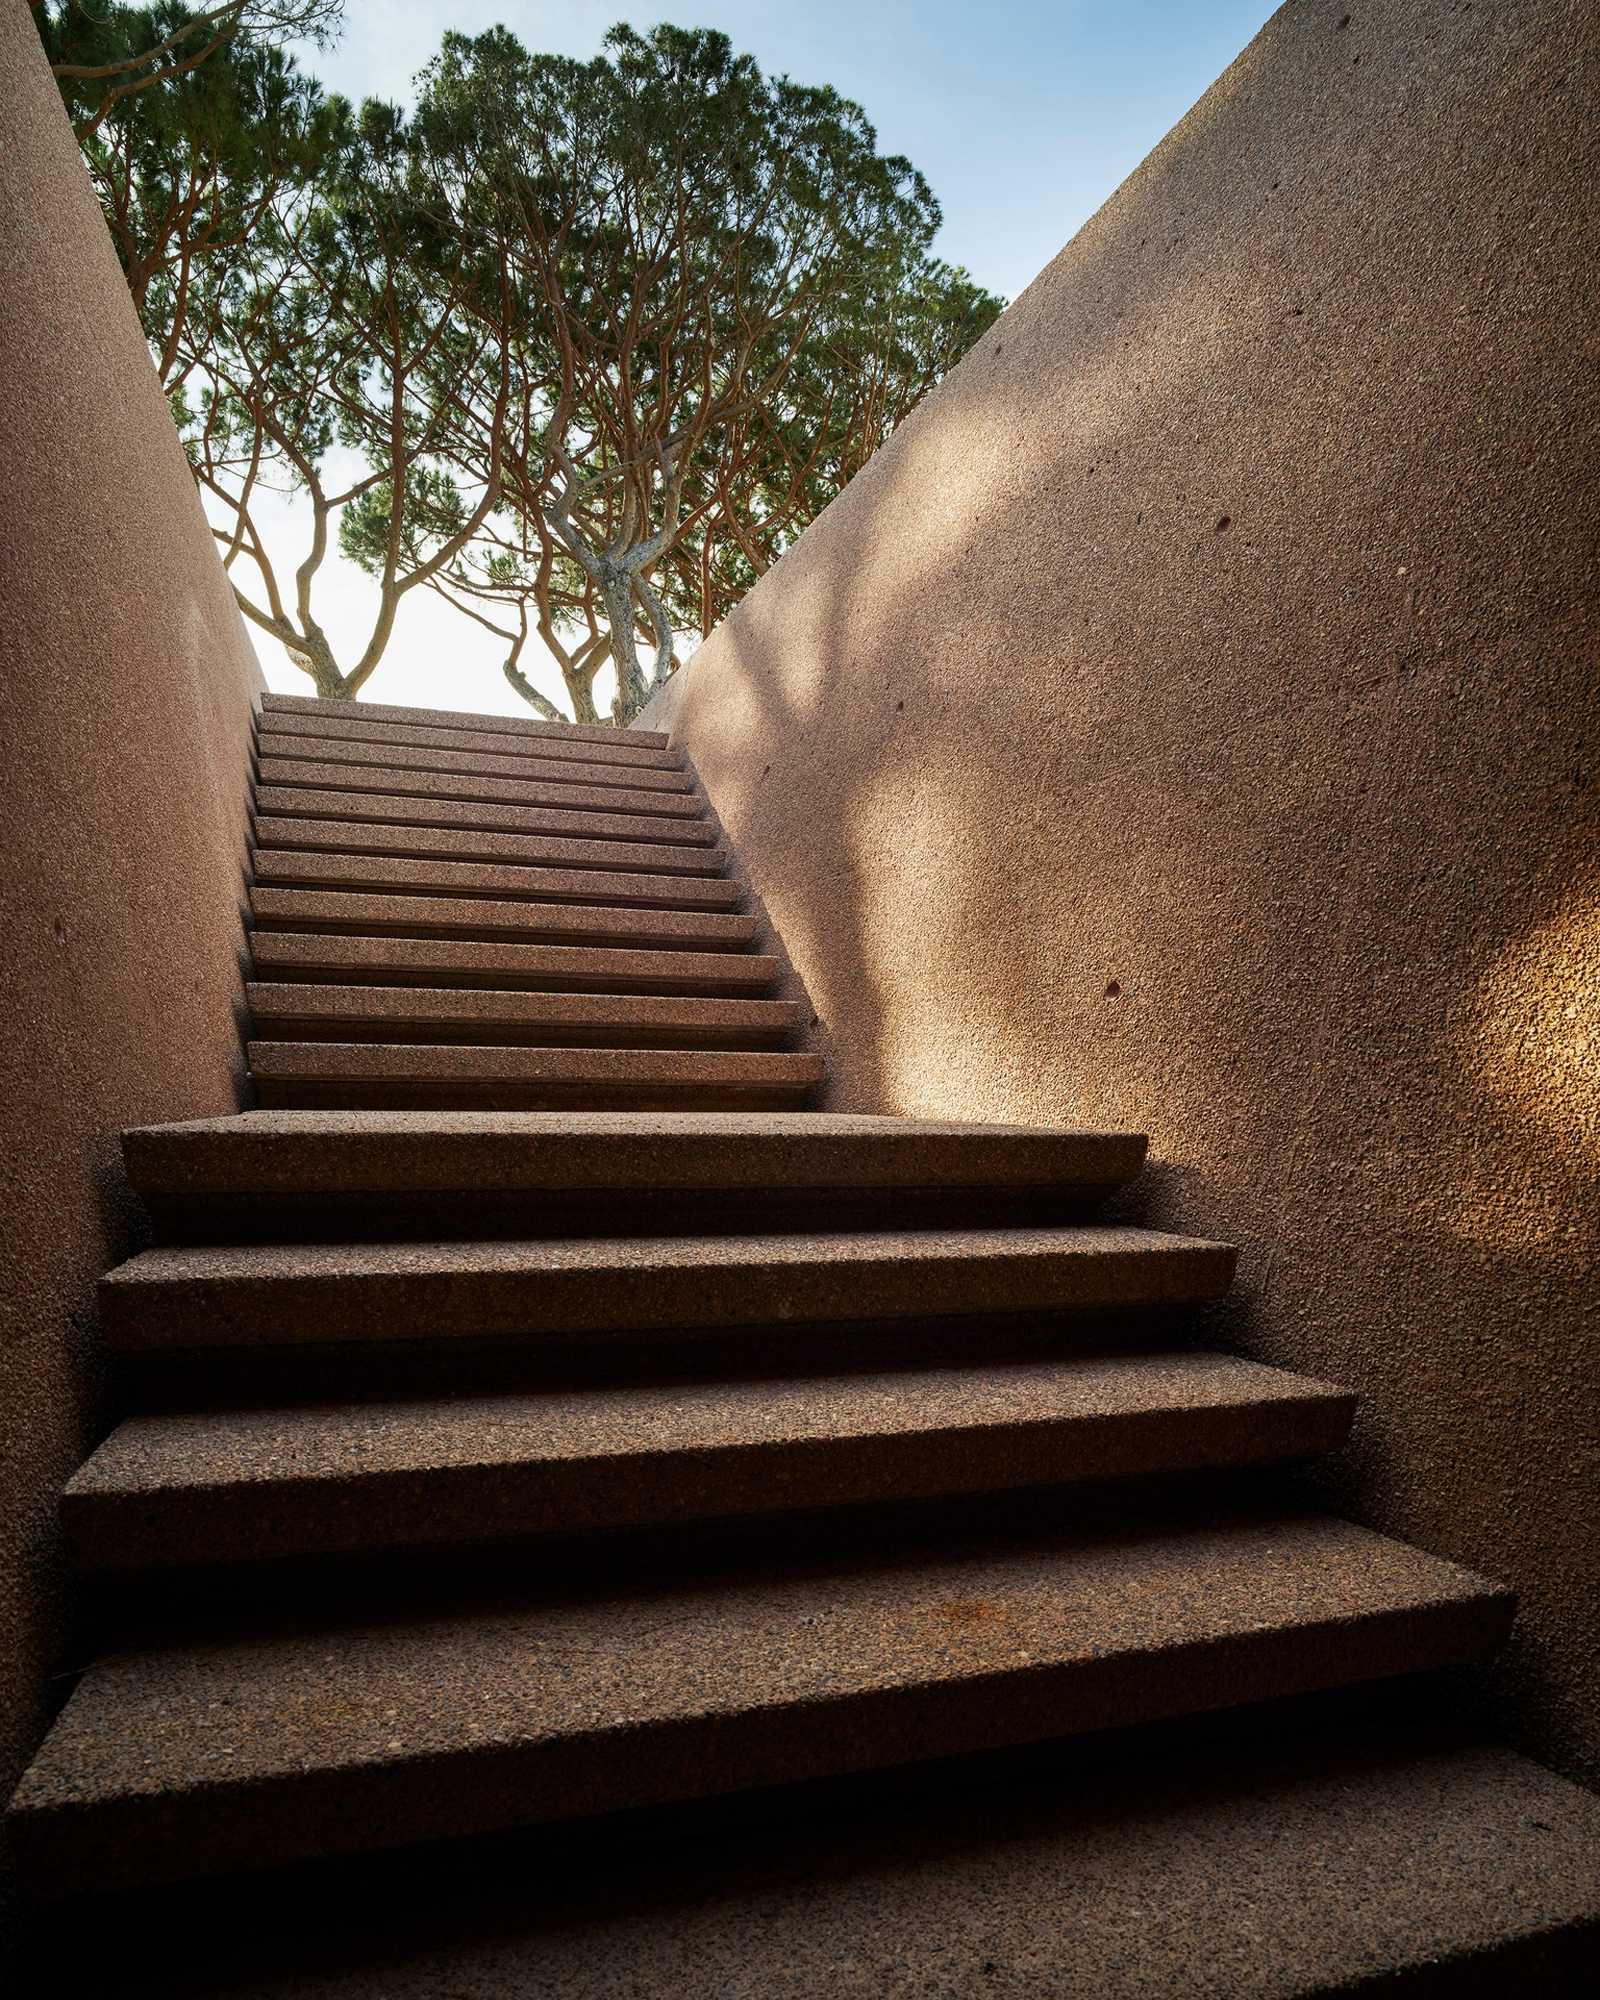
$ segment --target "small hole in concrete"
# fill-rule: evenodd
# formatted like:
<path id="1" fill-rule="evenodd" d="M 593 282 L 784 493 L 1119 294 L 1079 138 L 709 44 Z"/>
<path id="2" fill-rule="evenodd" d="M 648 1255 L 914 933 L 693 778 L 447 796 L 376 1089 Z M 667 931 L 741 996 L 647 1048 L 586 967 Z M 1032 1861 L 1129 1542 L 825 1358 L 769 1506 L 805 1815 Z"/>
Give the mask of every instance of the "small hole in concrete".
<path id="1" fill-rule="evenodd" d="M 1122 990 L 1119 981 L 1112 979 L 1105 988 L 1105 998 L 1115 998 L 1121 996 Z"/>
<path id="2" fill-rule="evenodd" d="M 769 774 L 771 767 L 769 763 L 768 765 L 764 766 L 761 775 L 763 778 Z"/>
<path id="3" fill-rule="evenodd" d="M 1220 534 L 1228 531 L 1232 525 L 1231 516 L 1225 515 L 1217 519 L 1215 531 Z"/>
<path id="4" fill-rule="evenodd" d="M 1352 16 L 1347 13 L 1341 17 L 1337 25 L 1337 30 L 1342 31 L 1351 24 Z"/>
<path id="5" fill-rule="evenodd" d="M 896 712 L 903 711 L 904 705 L 904 701 L 902 700 L 896 702 Z"/>

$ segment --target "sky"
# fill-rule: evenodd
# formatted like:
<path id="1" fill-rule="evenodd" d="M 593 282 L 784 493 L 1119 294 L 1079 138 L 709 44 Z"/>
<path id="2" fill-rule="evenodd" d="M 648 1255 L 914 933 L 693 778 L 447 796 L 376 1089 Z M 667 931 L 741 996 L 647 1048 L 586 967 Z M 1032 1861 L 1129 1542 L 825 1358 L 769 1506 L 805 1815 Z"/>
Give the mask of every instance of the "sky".
<path id="1" fill-rule="evenodd" d="M 769 71 L 836 88 L 865 107 L 885 152 L 904 153 L 927 176 L 944 210 L 937 252 L 1007 299 L 1017 296 L 1245 46 L 1274 10 L 1265 0 L 877 0 L 688 0 L 630 8 L 618 0 L 349 0 L 339 46 L 305 53 L 306 64 L 333 90 L 408 102 L 413 78 L 449 26 L 471 33 L 503 22 L 529 47 L 587 58 L 598 50 L 606 29 L 619 18 L 645 29 L 660 19 L 721 29 Z M 407 594 L 385 658 L 363 691 L 370 700 L 525 715 L 529 712 L 502 678 L 500 643 L 421 590 Z M 372 585 L 334 555 L 319 582 L 316 608 L 345 664 L 361 652 L 372 617 Z M 305 547 L 300 509 L 275 504 L 268 539 L 293 569 Z M 256 635 L 267 679 L 280 692 L 311 691 L 273 640 Z M 536 681 L 556 696 L 560 678 L 535 657 L 526 662 Z"/>

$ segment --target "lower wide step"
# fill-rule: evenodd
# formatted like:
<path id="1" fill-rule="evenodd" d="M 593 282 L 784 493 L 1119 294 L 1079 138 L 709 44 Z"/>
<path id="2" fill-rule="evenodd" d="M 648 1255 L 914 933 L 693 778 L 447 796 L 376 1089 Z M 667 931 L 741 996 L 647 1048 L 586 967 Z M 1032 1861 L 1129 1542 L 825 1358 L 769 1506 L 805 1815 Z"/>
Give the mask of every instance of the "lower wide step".
<path id="1" fill-rule="evenodd" d="M 802 1236 L 672 1237 L 495 1242 L 149 1249 L 110 1273 L 98 1286 L 102 1324 L 111 1346 L 125 1351 L 470 1338 L 523 1339 L 635 1329 L 697 1329 L 889 1317 L 1185 1305 L 1222 1296 L 1231 1280 L 1235 1248 L 1124 1225 L 1023 1229 L 923 1230 Z"/>
<path id="2" fill-rule="evenodd" d="M 694 1051 L 596 1048 L 256 1041 L 248 1045 L 248 1063 L 264 1108 L 324 1107 L 554 1109 L 798 1109 L 823 1076 L 823 1059 L 807 1052 Z"/>
<path id="3" fill-rule="evenodd" d="M 551 1534 L 1240 1466 L 1330 1452 L 1346 1442 L 1355 1400 L 1347 1393 L 1233 1356 L 1174 1352 L 864 1375 L 145 1416 L 127 1419 L 68 1484 L 61 1510 L 70 1556 L 80 1569 L 126 1571 Z"/>
<path id="4" fill-rule="evenodd" d="M 1052 1758 L 1020 1780 L 909 1785 L 785 1822 L 727 1803 L 715 1830 L 586 1853 L 536 1851 L 532 1863 L 462 1880 L 399 1856 L 383 1888 L 287 1903 L 277 1876 L 227 1898 L 213 1882 L 169 1894 L 150 1926 L 149 1984 L 131 1987 L 142 1957 L 124 1924 L 101 1928 L 106 1950 L 80 1982 L 84 1992 L 203 1992 L 246 2000 L 422 2000 L 470 1994 L 485 2000 L 709 2000 L 1193 2000 L 1322 2000 L 1376 1993 L 1589 1999 L 1600 1940 L 1600 1799 L 1503 1748 L 1437 1722 L 1300 1731 L 1251 1711 L 1250 1733 L 1141 1759 L 1131 1770 L 1061 1769 Z M 94 1931 L 70 1905 L 60 1912 L 59 1964 Z M 239 1964 L 241 1936 L 273 1941 L 275 1974 Z"/>
<path id="5" fill-rule="evenodd" d="M 23 1882 L 41 1894 L 130 1886 L 613 1810 L 1090 1731 L 1479 1659 L 1503 1642 L 1513 1607 L 1508 1595 L 1457 1567 L 1333 1518 L 1263 1514 L 1143 1529 L 1129 1539 L 1083 1536 L 952 1560 L 804 1570 L 754 1582 L 721 1580 L 640 1597 L 562 1603 L 112 1657 L 94 1666 L 69 1701 L 14 1796 L 7 1830 Z"/>

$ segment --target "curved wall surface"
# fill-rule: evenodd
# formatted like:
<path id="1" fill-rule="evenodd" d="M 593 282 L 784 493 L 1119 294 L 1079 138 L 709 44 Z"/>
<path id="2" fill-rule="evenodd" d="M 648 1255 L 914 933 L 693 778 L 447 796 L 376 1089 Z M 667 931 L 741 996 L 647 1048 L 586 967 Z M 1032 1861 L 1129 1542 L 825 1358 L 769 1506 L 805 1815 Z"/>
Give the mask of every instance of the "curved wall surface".
<path id="1" fill-rule="evenodd" d="M 0 1204 L 5 1243 L 0 1292 L 0 1793 L 8 1789 L 42 1730 L 64 1635 L 54 1527 L 58 1490 L 97 1436 L 99 1393 L 93 1334 L 93 1282 L 130 1239 L 116 1135 L 128 1124 L 237 1109 L 244 1081 L 240 1034 L 243 867 L 252 712 L 260 682 L 103 222 L 23 0 L 4 0 L 0 15 Z"/>
<path id="2" fill-rule="evenodd" d="M 651 717 L 688 749 L 812 1000 L 836 1108 L 1146 1128 L 1153 1138 L 1147 1219 L 1245 1245 L 1222 1339 L 1362 1393 L 1358 1440 L 1336 1471 L 1338 1498 L 1355 1515 L 1516 1584 L 1524 1604 L 1513 1648 L 1469 1692 L 1506 1733 L 1580 1775 L 1600 1773 L 1595 1405 L 1600 1148 L 1600 919 L 1595 772 L 1600 760 L 1600 320 L 1595 189 L 1600 186 L 1600 14 L 1558 0 L 1294 0 L 667 687 Z"/>

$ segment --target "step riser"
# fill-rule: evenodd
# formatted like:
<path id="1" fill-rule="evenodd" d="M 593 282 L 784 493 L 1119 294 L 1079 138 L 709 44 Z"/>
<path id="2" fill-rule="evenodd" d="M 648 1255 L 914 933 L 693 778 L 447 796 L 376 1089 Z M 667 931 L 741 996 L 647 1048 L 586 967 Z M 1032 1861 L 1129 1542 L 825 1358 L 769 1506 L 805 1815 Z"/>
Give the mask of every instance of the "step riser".
<path id="1" fill-rule="evenodd" d="M 1176 1306 L 1096 1311 L 898 1317 L 540 1336 L 532 1340 L 407 1337 L 346 1344 L 331 1340 L 284 1345 L 147 1348 L 120 1353 L 115 1366 L 127 1409 L 152 1413 L 273 1404 L 374 1401 L 459 1394 L 496 1394 L 771 1376 L 1133 1354 L 1183 1342 L 1192 1332 L 1192 1313 Z"/>
<path id="2" fill-rule="evenodd" d="M 522 784 L 553 784 L 670 795 L 692 795 L 692 781 L 682 772 L 643 765 L 607 763 L 540 756 L 495 756 L 483 753 L 340 742 L 336 740 L 264 734 L 259 743 L 263 782 L 265 764 L 289 761 L 320 764 L 329 775 L 328 783 L 345 783 L 340 773 L 361 768 L 371 773 L 405 771 L 499 780 L 510 779 Z"/>
<path id="3" fill-rule="evenodd" d="M 648 1244 L 615 1255 L 578 1245 L 555 1256 L 497 1253 L 384 1261 L 376 1251 L 346 1259 L 309 1250 L 292 1265 L 271 1256 L 225 1258 L 226 1276 L 191 1259 L 166 1264 L 139 1257 L 99 1285 L 102 1324 L 112 1347 L 125 1351 L 157 1348 L 466 1338 L 528 1340 L 557 1335 L 891 1317 L 1058 1311 L 1194 1303 L 1222 1296 L 1232 1278 L 1234 1250 L 1169 1240 L 1174 1248 L 1115 1248 L 1093 1243 L 1019 1254 L 1000 1247 L 955 1255 L 897 1248 L 908 1238 L 835 1238 L 822 1261 L 797 1261 L 778 1238 L 744 1252 L 736 1263 L 716 1262 L 715 1245 L 659 1260 Z"/>
<path id="4" fill-rule="evenodd" d="M 1509 1608 L 1491 1600 L 1398 1611 L 1353 1622 L 1335 1619 L 1136 1652 L 843 1696 L 795 1706 L 614 1726 L 598 1734 L 405 1761 L 403 1751 L 390 1761 L 230 1784 L 220 1774 L 205 1789 L 122 1797 L 93 1807 L 12 1811 L 11 1846 L 23 1884 L 38 1895 L 128 1887 L 669 1802 L 1065 1736 L 1473 1661 L 1491 1654 L 1507 1635 Z"/>
<path id="5" fill-rule="evenodd" d="M 549 810 L 585 816 L 626 815 L 672 816 L 687 825 L 705 825 L 703 801 L 695 794 L 564 783 L 472 778 L 467 776 L 311 762 L 263 756 L 258 768 L 258 786 L 322 792 L 330 797 L 356 793 L 390 796 L 424 805 L 435 802 L 505 808 Z"/>
<path id="6" fill-rule="evenodd" d="M 480 835 L 487 839 L 571 839 L 647 847 L 660 846 L 711 850 L 719 845 L 718 829 L 708 820 L 436 801 L 402 795 L 343 793 L 262 785 L 256 792 L 255 810 L 260 819 L 296 824 L 301 845 L 316 845 L 312 828 L 316 822 L 331 822 L 347 835 L 360 835 L 365 828 L 379 829 L 396 842 L 411 828 L 427 839 L 431 833 Z"/>
<path id="7" fill-rule="evenodd" d="M 652 1112 L 717 1109 L 733 1111 L 795 1111 L 803 1109 L 813 1087 L 812 1083 L 751 1085 L 687 1082 L 677 1087 L 589 1083 L 528 1085 L 505 1083 L 466 1084 L 368 1081 L 318 1082 L 256 1077 L 256 1089 L 263 1109 L 558 1111 L 565 1110 Z"/>
<path id="8" fill-rule="evenodd" d="M 258 1561 L 607 1530 L 1075 1483 L 1231 1469 L 1334 1451 L 1347 1441 L 1355 1401 L 1319 1396 L 1198 1409 L 1145 1411 L 1089 1422 L 1015 1423 L 881 1436 L 782 1441 L 681 1453 L 659 1451 L 590 1459 L 384 1472 L 340 1479 L 253 1479 L 236 1486 L 148 1488 L 123 1494 L 68 1491 L 61 1513 L 70 1560 L 81 1569 L 107 1572 Z"/>
<path id="9" fill-rule="evenodd" d="M 157 1244 L 326 1243 L 709 1235 L 975 1228 L 1053 1227 L 1089 1223 L 1115 1186 L 901 1190 L 877 1188 L 751 1190 L 747 1188 L 597 1192 L 496 1190 L 393 1193 L 367 1192 L 239 1196 L 145 1194 L 143 1198 Z"/>
<path id="10" fill-rule="evenodd" d="M 570 867 L 624 874 L 719 877 L 725 872 L 726 858 L 713 841 L 606 837 L 578 826 L 576 832 L 510 831 L 386 824 L 332 815 L 297 817 L 273 813 L 259 800 L 255 823 L 256 845 L 265 849 L 310 854 L 383 856 L 416 860 L 436 859 L 507 866 Z M 672 828 L 672 822 L 655 821 L 652 826 Z M 578 815 L 567 815 L 569 825 L 578 821 Z M 622 823 L 607 817 L 608 826 Z"/>

